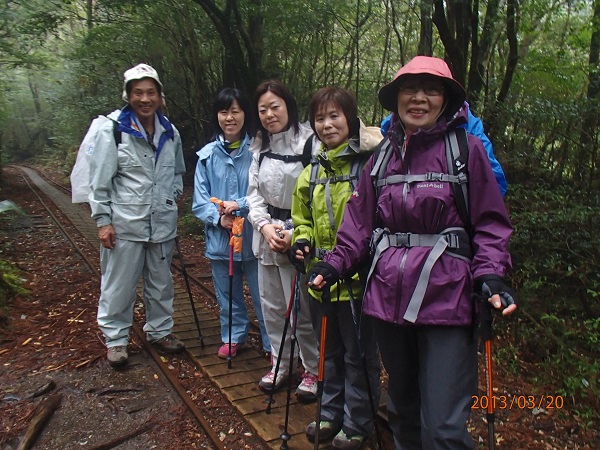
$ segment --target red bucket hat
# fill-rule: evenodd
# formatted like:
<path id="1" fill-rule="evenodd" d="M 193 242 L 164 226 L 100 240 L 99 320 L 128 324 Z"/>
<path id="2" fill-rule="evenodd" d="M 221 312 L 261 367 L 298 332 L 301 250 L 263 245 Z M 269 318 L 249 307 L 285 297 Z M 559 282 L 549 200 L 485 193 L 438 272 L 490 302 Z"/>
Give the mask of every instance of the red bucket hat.
<path id="1" fill-rule="evenodd" d="M 466 93 L 462 85 L 454 79 L 448 66 L 444 60 L 436 57 L 421 56 L 417 56 L 412 59 L 397 72 L 393 81 L 383 86 L 380 90 L 378 95 L 381 105 L 387 110 L 397 113 L 397 107 L 399 86 L 404 79 L 408 76 L 421 75 L 429 75 L 441 78 L 446 88 L 445 97 L 447 104 L 444 113 L 447 117 L 454 115 L 463 104 L 466 99 Z"/>

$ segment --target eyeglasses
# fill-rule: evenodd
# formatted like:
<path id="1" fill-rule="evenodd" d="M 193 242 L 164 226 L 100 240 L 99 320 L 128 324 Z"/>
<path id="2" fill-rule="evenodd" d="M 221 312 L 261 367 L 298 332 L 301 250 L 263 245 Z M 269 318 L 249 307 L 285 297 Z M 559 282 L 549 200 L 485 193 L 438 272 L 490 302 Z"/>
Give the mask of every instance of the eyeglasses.
<path id="1" fill-rule="evenodd" d="M 407 85 L 403 85 L 399 87 L 399 92 L 406 95 L 414 95 L 421 91 L 427 96 L 433 97 L 436 96 L 440 96 L 444 94 L 444 86 L 425 86 Z"/>

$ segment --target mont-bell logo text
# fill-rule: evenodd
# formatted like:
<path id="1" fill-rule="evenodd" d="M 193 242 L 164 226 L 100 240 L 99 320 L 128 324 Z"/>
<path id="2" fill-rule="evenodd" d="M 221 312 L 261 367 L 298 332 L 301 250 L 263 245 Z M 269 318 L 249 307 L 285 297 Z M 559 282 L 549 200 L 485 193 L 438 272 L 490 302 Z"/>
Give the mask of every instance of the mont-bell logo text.
<path id="1" fill-rule="evenodd" d="M 418 189 L 428 188 L 431 189 L 443 189 L 445 184 L 441 183 L 429 182 L 422 182 L 417 184 L 416 184 L 415 188 Z"/>
<path id="2" fill-rule="evenodd" d="M 464 163 L 456 159 L 455 164 L 458 171 L 462 171 L 464 169 L 465 165 Z"/>

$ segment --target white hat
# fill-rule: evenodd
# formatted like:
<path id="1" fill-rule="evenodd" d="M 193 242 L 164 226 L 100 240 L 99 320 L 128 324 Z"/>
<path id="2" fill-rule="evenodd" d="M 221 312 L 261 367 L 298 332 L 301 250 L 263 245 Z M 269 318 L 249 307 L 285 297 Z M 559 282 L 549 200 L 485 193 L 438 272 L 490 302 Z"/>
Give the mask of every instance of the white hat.
<path id="1" fill-rule="evenodd" d="M 144 78 L 150 78 L 156 81 L 160 87 L 161 95 L 163 90 L 163 86 L 159 78 L 157 71 L 152 67 L 146 64 L 138 64 L 138 65 L 127 70 L 124 74 L 123 90 L 122 97 L 124 101 L 128 102 L 128 97 L 126 89 L 127 85 L 130 81 L 143 79 Z"/>

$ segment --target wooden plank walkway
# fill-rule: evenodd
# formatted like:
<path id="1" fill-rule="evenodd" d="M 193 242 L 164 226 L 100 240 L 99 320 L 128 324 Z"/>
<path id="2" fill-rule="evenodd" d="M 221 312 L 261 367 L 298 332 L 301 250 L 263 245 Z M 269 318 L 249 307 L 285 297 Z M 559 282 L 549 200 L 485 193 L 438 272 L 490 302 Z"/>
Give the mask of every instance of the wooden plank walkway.
<path id="1" fill-rule="evenodd" d="M 274 393 L 270 415 L 266 413 L 268 396 L 258 388 L 258 381 L 270 368 L 269 360 L 251 348 L 242 349 L 236 358 L 232 360 L 232 368 L 228 369 L 228 362 L 217 357 L 217 351 L 221 344 L 219 320 L 213 315 L 197 311 L 204 340 L 205 347 L 201 348 L 192 311 L 187 293 L 177 290 L 174 315 L 175 323 L 174 331 L 185 343 L 189 351 L 199 366 L 214 382 L 229 400 L 272 449 L 280 449 L 282 443 L 281 436 L 284 429 L 287 395 L 287 388 Z M 291 437 L 287 444 L 290 450 L 313 450 L 315 445 L 308 441 L 304 433 L 306 425 L 314 420 L 316 413 L 316 404 L 305 405 L 298 403 L 293 389 L 291 393 L 288 424 L 288 433 Z M 319 449 L 331 449 L 330 444 L 322 444 Z M 364 445 L 363 450 L 371 450 L 370 445 Z"/>
<path id="2" fill-rule="evenodd" d="M 174 332 L 186 345 L 187 349 L 198 365 L 214 382 L 232 404 L 272 449 L 280 449 L 282 443 L 281 434 L 284 428 L 287 394 L 287 389 L 275 393 L 270 415 L 266 413 L 268 396 L 258 388 L 258 381 L 270 368 L 269 361 L 252 348 L 243 349 L 233 361 L 230 370 L 226 361 L 217 357 L 217 351 L 221 344 L 219 319 L 211 312 L 203 311 L 196 302 L 196 309 L 204 339 L 205 348 L 201 348 L 196 325 L 187 290 L 181 283 L 175 283 L 174 319 L 175 323 Z M 73 205 L 69 197 L 45 181 L 34 170 L 23 168 L 31 180 L 47 193 L 62 211 L 69 216 L 78 230 L 91 242 L 97 242 L 97 227 L 90 217 L 87 205 Z M 304 405 L 297 402 L 293 389 L 291 394 L 289 411 L 288 432 L 291 438 L 288 442 L 288 450 L 311 450 L 315 447 L 306 438 L 304 432 L 306 425 L 314 420 L 316 413 L 316 404 Z M 324 450 L 333 448 L 328 444 L 322 444 L 319 448 Z M 365 445 L 362 450 L 371 450 L 370 445 Z"/>

